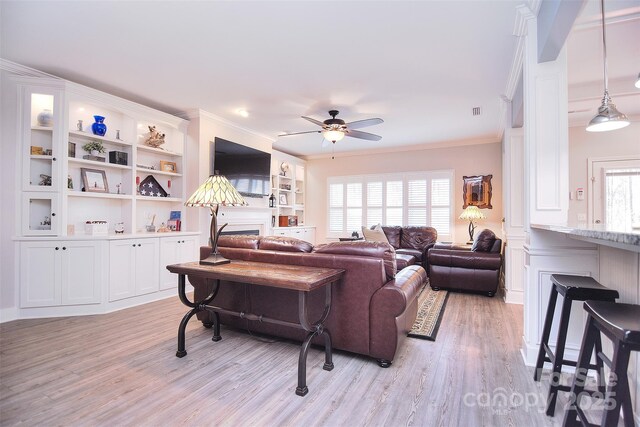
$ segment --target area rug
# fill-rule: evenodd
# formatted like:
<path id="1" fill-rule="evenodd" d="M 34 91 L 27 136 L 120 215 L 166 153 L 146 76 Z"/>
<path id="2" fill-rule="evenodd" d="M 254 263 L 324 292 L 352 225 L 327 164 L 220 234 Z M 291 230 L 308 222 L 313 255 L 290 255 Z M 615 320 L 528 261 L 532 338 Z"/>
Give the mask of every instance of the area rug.
<path id="1" fill-rule="evenodd" d="M 416 320 L 411 330 L 407 336 L 417 338 L 435 341 L 436 337 L 444 311 L 449 292 L 443 290 L 435 291 L 427 284 L 423 289 L 418 297 L 418 312 Z"/>

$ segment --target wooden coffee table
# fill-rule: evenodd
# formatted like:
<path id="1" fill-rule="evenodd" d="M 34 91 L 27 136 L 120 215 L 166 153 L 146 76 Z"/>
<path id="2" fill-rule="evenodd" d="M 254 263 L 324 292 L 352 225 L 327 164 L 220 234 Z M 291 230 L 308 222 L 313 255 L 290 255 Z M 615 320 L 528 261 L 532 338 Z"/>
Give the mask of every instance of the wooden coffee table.
<path id="1" fill-rule="evenodd" d="M 183 318 L 179 327 L 177 357 L 184 357 L 187 353 L 185 347 L 185 329 L 191 317 L 200 311 L 207 311 L 213 314 L 214 341 L 221 340 L 220 331 L 219 313 L 236 316 L 246 319 L 293 327 L 307 331 L 308 333 L 301 346 L 298 364 L 298 385 L 295 393 L 301 397 L 308 393 L 306 382 L 306 363 L 308 350 L 312 339 L 318 335 L 325 336 L 325 362 L 322 369 L 329 371 L 333 369 L 330 331 L 323 326 L 331 309 L 331 285 L 342 278 L 345 270 L 291 265 L 237 261 L 231 263 L 214 266 L 204 265 L 194 262 L 166 266 L 170 272 L 178 274 L 178 292 L 181 302 L 192 309 Z M 212 305 L 219 288 L 220 280 L 298 291 L 298 303 L 299 323 L 295 323 L 267 317 L 257 314 L 234 311 Z M 215 285 L 210 293 L 204 300 L 191 302 L 185 294 L 186 276 L 215 280 Z M 325 287 L 325 307 L 321 318 L 313 324 L 308 318 L 307 296 L 311 291 Z"/>

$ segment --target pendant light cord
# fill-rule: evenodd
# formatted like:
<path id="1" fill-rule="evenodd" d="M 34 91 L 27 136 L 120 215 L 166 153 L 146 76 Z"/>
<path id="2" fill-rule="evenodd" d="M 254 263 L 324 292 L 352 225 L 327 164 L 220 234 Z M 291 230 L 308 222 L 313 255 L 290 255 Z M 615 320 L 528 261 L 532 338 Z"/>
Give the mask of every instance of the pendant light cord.
<path id="1" fill-rule="evenodd" d="M 604 0 L 601 0 L 602 29 L 603 51 L 604 59 L 603 64 L 604 86 L 604 97 L 608 103 L 610 99 L 608 91 L 608 80 L 607 59 L 607 55 L 606 34 L 605 19 Z"/>

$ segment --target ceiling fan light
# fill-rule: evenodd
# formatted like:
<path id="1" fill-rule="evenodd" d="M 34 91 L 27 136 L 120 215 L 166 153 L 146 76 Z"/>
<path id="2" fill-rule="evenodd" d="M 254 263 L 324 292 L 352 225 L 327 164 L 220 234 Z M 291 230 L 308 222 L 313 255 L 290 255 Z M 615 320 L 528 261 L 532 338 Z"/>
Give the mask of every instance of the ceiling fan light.
<path id="1" fill-rule="evenodd" d="M 328 130 L 323 132 L 323 134 L 324 138 L 328 140 L 328 141 L 335 142 L 339 141 L 343 139 L 345 135 L 344 132 L 335 130 Z"/>
<path id="2" fill-rule="evenodd" d="M 597 132 L 614 130 L 623 128 L 629 125 L 630 123 L 626 115 L 617 110 L 615 104 L 607 102 L 606 97 L 598 110 L 598 113 L 589 123 L 586 130 L 590 132 Z"/>

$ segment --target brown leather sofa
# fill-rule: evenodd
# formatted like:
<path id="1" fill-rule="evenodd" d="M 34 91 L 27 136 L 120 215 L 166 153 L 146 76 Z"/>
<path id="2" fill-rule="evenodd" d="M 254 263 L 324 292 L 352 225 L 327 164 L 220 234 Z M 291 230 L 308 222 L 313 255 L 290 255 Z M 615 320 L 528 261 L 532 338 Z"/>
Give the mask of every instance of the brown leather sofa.
<path id="1" fill-rule="evenodd" d="M 437 239 L 437 231 L 435 228 L 426 226 L 408 226 L 404 227 L 396 226 L 382 226 L 382 229 L 389 242 L 395 250 L 398 257 L 398 267 L 404 266 L 407 255 L 414 257 L 417 263 L 422 265 L 429 274 L 428 250 L 432 248 L 435 244 Z"/>
<path id="2" fill-rule="evenodd" d="M 309 243 L 293 238 L 283 237 L 237 236 L 229 235 L 220 237 L 218 244 L 220 253 L 227 259 L 344 269 L 345 273 L 341 281 L 333 285 L 332 308 L 325 324 L 332 335 L 333 348 L 374 357 L 383 368 L 390 365 L 416 319 L 418 307 L 417 295 L 427 280 L 425 269 L 417 265 L 411 265 L 397 272 L 393 249 L 389 244 L 363 241 L 353 242 L 335 242 L 314 247 Z M 222 281 L 214 303 L 221 307 L 237 311 L 243 311 L 294 322 L 298 320 L 297 293 L 281 289 L 239 284 Z M 242 329 L 302 341 L 306 335 L 304 331 L 290 327 L 259 322 L 220 314 L 220 323 Z M 324 292 L 321 290 L 310 294 L 310 318 L 319 318 L 324 304 Z M 214 283 L 191 278 L 190 282 L 195 287 L 195 300 L 203 300 L 209 293 Z M 201 312 L 196 315 L 206 327 L 210 327 L 213 321 L 209 312 Z M 201 259 L 209 255 L 211 247 L 201 247 Z M 324 345 L 319 336 L 315 344 Z"/>
<path id="3" fill-rule="evenodd" d="M 472 246 L 459 246 L 441 243 L 437 243 L 428 253 L 430 269 L 429 279 L 430 285 L 434 290 L 445 289 L 452 289 L 478 292 L 482 292 L 491 297 L 496 293 L 499 283 L 500 270 L 502 265 L 502 240 L 496 237 L 491 230 L 485 229 L 476 235 Z"/>

